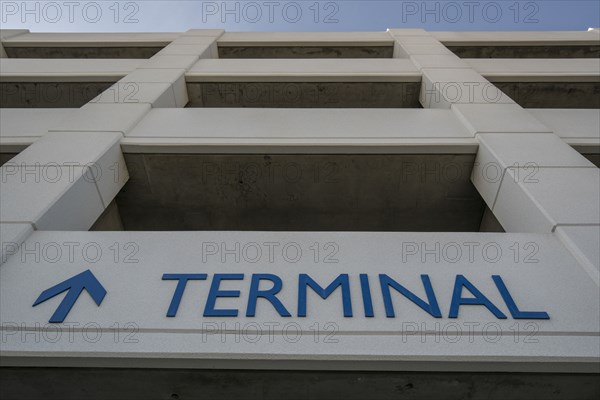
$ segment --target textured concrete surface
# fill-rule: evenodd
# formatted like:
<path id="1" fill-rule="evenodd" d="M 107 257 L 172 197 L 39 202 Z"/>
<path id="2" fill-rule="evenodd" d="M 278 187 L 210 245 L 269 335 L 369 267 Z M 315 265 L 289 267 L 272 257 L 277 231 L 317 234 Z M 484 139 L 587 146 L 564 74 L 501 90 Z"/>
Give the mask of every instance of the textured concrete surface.
<path id="1" fill-rule="evenodd" d="M 206 83 L 188 82 L 187 87 L 189 99 L 188 107 L 241 107 L 310 108 L 314 107 L 331 108 L 347 107 L 358 108 L 396 108 L 405 107 L 420 108 L 419 97 L 420 83 L 412 82 L 242 82 Z"/>
<path id="2" fill-rule="evenodd" d="M 219 45 L 226 46 L 319 46 L 346 46 L 350 45 L 355 46 L 391 46 L 393 41 L 388 32 L 384 31 L 372 32 L 270 32 L 232 32 L 226 31 L 218 40 Z"/>
<path id="3" fill-rule="evenodd" d="M 131 59 L 138 58 L 142 59 L 151 57 L 163 48 L 161 47 L 95 47 L 88 46 L 84 47 L 10 47 L 6 48 L 6 52 L 9 58 L 99 58 L 103 59 L 112 58 L 124 58 Z"/>
<path id="4" fill-rule="evenodd" d="M 125 154 L 131 180 L 121 191 L 117 198 L 125 230 L 278 230 L 421 231 L 478 231 L 484 208 L 483 201 L 469 180 L 475 156 L 470 155 L 241 155 Z"/>
<path id="5" fill-rule="evenodd" d="M 150 399 L 181 400 L 194 398 L 269 399 L 331 399 L 335 398 L 384 400 L 393 399 L 439 399 L 442 392 L 446 399 L 462 399 L 483 400 L 542 399 L 546 400 L 561 399 L 596 399 L 600 394 L 600 385 L 597 374 L 472 373 L 453 373 L 296 371 L 188 370 L 184 369 L 158 370 L 153 369 L 53 368 L 1 368 L 0 393 L 3 399 L 89 399 Z"/>
<path id="6" fill-rule="evenodd" d="M 455 46 L 449 45 L 448 48 L 458 56 L 462 58 L 596 58 L 600 56 L 600 46 L 586 45 L 560 46 L 489 46 L 483 45 L 479 46 Z"/>
<path id="7" fill-rule="evenodd" d="M 0 58 L 0 73 L 2 82 L 51 82 L 55 83 L 70 82 L 113 82 L 122 78 L 147 62 L 141 59 L 87 59 L 83 58 L 65 59 L 54 58 L 38 59 Z"/>
<path id="8" fill-rule="evenodd" d="M 524 108 L 565 108 L 596 109 L 600 108 L 600 83 L 592 82 L 494 82 L 494 85 Z"/>
<path id="9" fill-rule="evenodd" d="M 217 59 L 200 58 L 186 73 L 186 82 L 421 82 L 421 74 L 414 64 L 406 58 L 383 59 L 379 58 L 367 59 L 356 58 L 343 60 L 332 58 L 308 59 Z"/>
<path id="10" fill-rule="evenodd" d="M 110 82 L 0 82 L 0 105 L 4 108 L 76 108 L 84 105 L 110 87 L 114 83 Z"/>
<path id="11" fill-rule="evenodd" d="M 253 47 L 241 46 L 239 47 L 219 47 L 219 58 L 392 58 L 393 46 L 259 46 Z"/>
<path id="12" fill-rule="evenodd" d="M 575 46 L 582 45 L 587 46 L 598 45 L 597 41 L 600 39 L 599 31 L 595 30 L 591 31 L 586 30 L 568 31 L 544 31 L 538 30 L 536 31 L 435 31 L 430 32 L 431 35 L 448 46 L 487 46 L 491 45 L 502 46 L 535 46 L 539 45 L 544 46 Z"/>
<path id="13" fill-rule="evenodd" d="M 558 83 L 573 82 L 581 83 L 586 82 L 600 82 L 600 59 L 596 58 L 579 59 L 554 59 L 550 58 L 536 59 L 512 59 L 468 58 L 462 60 L 487 79 L 494 83 L 501 82 L 554 82 Z"/>

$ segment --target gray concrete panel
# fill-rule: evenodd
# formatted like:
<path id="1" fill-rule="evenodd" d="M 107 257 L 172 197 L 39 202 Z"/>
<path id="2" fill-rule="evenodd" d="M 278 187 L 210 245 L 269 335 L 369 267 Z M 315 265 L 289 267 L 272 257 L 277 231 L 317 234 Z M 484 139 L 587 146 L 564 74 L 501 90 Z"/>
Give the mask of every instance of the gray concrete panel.
<path id="1" fill-rule="evenodd" d="M 285 155 L 125 154 L 131 179 L 116 198 L 126 230 L 282 230 L 417 231 L 478 231 L 484 208 L 483 200 L 469 180 L 475 156 L 470 154 L 412 155 Z"/>
<path id="2" fill-rule="evenodd" d="M 278 46 L 250 47 L 243 46 L 239 47 L 219 47 L 219 58 L 392 58 L 393 50 L 393 46 Z"/>
<path id="3" fill-rule="evenodd" d="M 418 100 L 421 83 L 411 82 L 236 82 L 208 83 L 188 82 L 187 86 L 189 99 L 188 107 L 261 107 L 284 108 L 337 108 L 341 107 L 360 108 L 399 108 L 403 107 L 422 108 Z"/>

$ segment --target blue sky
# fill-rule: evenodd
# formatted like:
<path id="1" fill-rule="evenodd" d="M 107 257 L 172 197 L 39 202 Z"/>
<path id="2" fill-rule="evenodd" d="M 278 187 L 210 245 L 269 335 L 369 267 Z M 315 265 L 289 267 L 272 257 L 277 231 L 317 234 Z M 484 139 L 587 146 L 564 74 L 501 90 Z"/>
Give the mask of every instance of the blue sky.
<path id="1" fill-rule="evenodd" d="M 10 1 L 0 0 L 1 27 L 5 29 L 23 28 L 41 32 L 64 31 L 96 32 L 136 31 L 141 32 L 164 31 L 184 31 L 191 28 L 221 28 L 230 31 L 382 31 L 388 28 L 423 28 L 429 30 L 467 31 L 478 30 L 490 31 L 505 30 L 585 30 L 589 27 L 600 27 L 600 0 L 545 0 L 541 1 L 499 0 L 489 1 L 451 0 L 420 0 L 416 1 L 394 0 L 339 0 L 335 1 L 317 0 L 260 0 L 256 1 L 144 0 L 131 1 L 121 0 L 104 0 Z"/>

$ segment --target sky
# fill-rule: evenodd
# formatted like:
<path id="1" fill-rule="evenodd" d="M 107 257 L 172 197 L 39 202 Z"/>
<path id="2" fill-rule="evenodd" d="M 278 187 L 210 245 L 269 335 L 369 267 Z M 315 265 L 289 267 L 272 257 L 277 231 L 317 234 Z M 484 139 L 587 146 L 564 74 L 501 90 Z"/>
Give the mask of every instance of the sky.
<path id="1" fill-rule="evenodd" d="M 463 0 L 420 0 L 416 1 L 394 0 L 345 0 L 329 1 L 317 0 L 211 1 L 189 0 L 139 0 L 135 1 L 115 0 L 76 1 L 68 0 L 46 1 L 10 1 L 0 0 L 1 20 L 1 29 L 27 29 L 40 32 L 177 32 L 193 28 L 207 29 L 218 28 L 230 31 L 383 31 L 389 28 L 421 28 L 432 31 L 578 30 L 600 26 L 600 0 L 540 0 L 532 1 L 510 0 L 479 1 Z"/>

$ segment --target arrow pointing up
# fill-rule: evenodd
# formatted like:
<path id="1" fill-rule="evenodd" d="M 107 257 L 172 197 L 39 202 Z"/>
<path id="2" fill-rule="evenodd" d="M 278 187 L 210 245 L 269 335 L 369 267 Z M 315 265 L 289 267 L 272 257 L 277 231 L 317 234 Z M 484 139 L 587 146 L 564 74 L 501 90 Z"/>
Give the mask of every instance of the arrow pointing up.
<path id="1" fill-rule="evenodd" d="M 107 292 L 89 269 L 42 292 L 32 306 L 33 307 L 63 292 L 69 290 L 65 296 L 57 309 L 49 320 L 50 323 L 62 323 L 68 314 L 83 290 L 86 289 L 97 305 L 100 306 Z"/>

